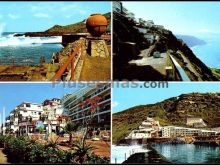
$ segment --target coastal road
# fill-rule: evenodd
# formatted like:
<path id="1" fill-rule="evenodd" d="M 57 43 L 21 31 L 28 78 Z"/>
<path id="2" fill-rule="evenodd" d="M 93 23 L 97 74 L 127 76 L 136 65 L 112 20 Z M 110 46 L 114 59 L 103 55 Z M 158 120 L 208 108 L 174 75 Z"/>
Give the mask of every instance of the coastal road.
<path id="1" fill-rule="evenodd" d="M 130 61 L 129 64 L 136 64 L 138 66 L 147 66 L 147 65 L 151 66 L 157 71 L 164 75 L 166 75 L 166 70 L 165 70 L 167 63 L 167 54 L 165 53 L 161 53 L 160 58 L 155 58 L 152 56 L 149 57 L 148 54 L 149 49 L 145 49 L 147 50 L 143 50 L 140 56 L 144 58 L 136 60 L 134 60 Z"/>
<path id="2" fill-rule="evenodd" d="M 184 70 L 175 59 L 172 55 L 170 55 L 171 59 L 173 62 L 175 66 L 179 72 L 182 79 L 182 81 L 191 81 L 187 75 Z"/>
<path id="3" fill-rule="evenodd" d="M 176 52 L 179 53 L 183 59 L 186 64 L 186 65 L 190 71 L 194 73 L 198 78 L 198 81 L 203 81 L 200 76 L 199 74 L 194 68 L 188 59 L 183 55 L 181 51 Z"/>

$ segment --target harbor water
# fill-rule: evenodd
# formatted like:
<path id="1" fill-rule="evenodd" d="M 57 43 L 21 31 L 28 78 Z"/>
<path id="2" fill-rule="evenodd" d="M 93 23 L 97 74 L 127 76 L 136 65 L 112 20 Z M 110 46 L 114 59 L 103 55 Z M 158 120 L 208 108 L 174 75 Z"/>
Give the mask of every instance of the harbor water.
<path id="1" fill-rule="evenodd" d="M 157 150 L 160 154 L 167 158 L 171 163 L 178 164 L 178 163 L 185 164 L 195 164 L 220 163 L 220 147 L 216 146 L 204 145 L 184 144 L 155 144 L 157 145 L 153 145 L 153 148 Z"/>

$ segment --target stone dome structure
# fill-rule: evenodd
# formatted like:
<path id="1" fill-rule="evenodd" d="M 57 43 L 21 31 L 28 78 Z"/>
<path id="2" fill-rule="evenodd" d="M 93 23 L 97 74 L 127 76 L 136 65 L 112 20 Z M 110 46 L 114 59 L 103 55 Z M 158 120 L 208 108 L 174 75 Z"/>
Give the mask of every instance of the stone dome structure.
<path id="1" fill-rule="evenodd" d="M 104 33 L 106 32 L 107 26 L 107 19 L 101 14 L 93 14 L 91 15 L 90 16 L 86 21 L 86 27 L 88 31 L 91 35 L 95 37 L 99 37 Z"/>

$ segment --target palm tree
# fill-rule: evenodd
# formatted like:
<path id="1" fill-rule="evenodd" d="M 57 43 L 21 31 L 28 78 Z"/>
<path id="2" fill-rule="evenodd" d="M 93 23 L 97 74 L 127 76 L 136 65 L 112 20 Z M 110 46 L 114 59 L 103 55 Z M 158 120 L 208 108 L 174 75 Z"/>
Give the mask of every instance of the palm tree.
<path id="1" fill-rule="evenodd" d="M 73 121 L 68 121 L 65 126 L 64 128 L 63 126 L 63 131 L 69 134 L 69 144 L 71 144 L 72 140 L 72 133 L 78 130 L 78 129 L 80 125 L 77 123 L 71 122 Z"/>

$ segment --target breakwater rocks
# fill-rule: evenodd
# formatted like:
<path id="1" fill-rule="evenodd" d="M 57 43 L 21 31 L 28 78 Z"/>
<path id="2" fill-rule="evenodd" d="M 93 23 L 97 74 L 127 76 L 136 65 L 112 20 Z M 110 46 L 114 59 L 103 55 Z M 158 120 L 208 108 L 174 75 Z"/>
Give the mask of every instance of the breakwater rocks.
<path id="1" fill-rule="evenodd" d="M 124 139 L 120 140 L 118 144 L 116 145 L 122 145 L 120 144 L 127 145 L 134 145 L 139 144 L 137 145 L 150 144 L 184 144 L 187 142 L 183 139 L 179 138 L 164 138 L 160 137 L 162 138 L 151 138 L 145 139 L 147 138 L 143 139 Z"/>
<path id="2" fill-rule="evenodd" d="M 149 145 L 147 145 L 142 148 L 149 150 L 148 152 L 138 153 L 136 153 L 132 155 L 126 160 L 122 163 L 124 164 L 133 163 L 137 164 L 138 163 L 145 163 L 150 164 L 157 163 L 166 164 L 170 164 L 172 163 L 168 160 L 162 155 L 157 152 L 154 148 Z"/>

